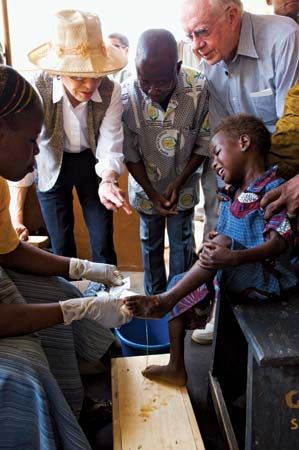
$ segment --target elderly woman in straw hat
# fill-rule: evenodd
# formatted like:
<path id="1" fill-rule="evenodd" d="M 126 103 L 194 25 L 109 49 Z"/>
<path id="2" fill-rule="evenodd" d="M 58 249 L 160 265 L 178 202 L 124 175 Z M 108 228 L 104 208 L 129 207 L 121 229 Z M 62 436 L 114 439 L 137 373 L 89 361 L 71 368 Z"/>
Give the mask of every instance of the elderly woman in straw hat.
<path id="1" fill-rule="evenodd" d="M 106 76 L 115 73 L 126 65 L 126 58 L 120 50 L 103 42 L 100 22 L 97 15 L 75 10 L 62 10 L 55 15 L 55 34 L 52 40 L 29 52 L 29 60 L 43 72 L 36 73 L 32 81 L 40 96 L 44 109 L 44 123 L 38 142 L 40 153 L 37 157 L 38 187 L 37 191 L 43 216 L 50 236 L 54 253 L 66 256 L 76 256 L 76 248 L 73 230 L 74 223 L 72 190 L 75 186 L 82 207 L 85 220 L 89 232 L 93 257 L 93 261 L 116 264 L 116 257 L 113 245 L 113 234 L 112 211 L 122 207 L 126 212 L 130 213 L 124 194 L 118 185 L 118 179 L 123 170 L 123 157 L 122 153 L 123 135 L 121 120 L 122 108 L 120 86 Z M 19 183 L 18 187 L 25 187 L 33 182 L 27 179 Z M 11 188 L 11 196 L 16 191 Z M 21 222 L 15 218 L 14 222 Z"/>
<path id="2" fill-rule="evenodd" d="M 53 275 L 60 275 L 76 279 L 82 277 L 97 281 L 117 284 L 121 283 L 121 276 L 114 266 L 54 255 L 19 240 L 12 226 L 8 210 L 9 194 L 6 179 L 17 181 L 33 170 L 35 157 L 38 153 L 37 139 L 42 127 L 43 115 L 41 102 L 31 85 L 12 68 L 0 64 L 0 400 L 1 448 L 43 450 L 66 449 L 90 449 L 89 443 L 78 424 L 75 416 L 79 415 L 83 400 L 83 390 L 78 368 L 77 355 L 89 361 L 97 361 L 111 343 L 111 333 L 107 328 L 118 326 L 130 319 L 121 307 L 122 302 L 103 292 L 101 297 L 80 298 L 80 293 L 68 282 Z"/>

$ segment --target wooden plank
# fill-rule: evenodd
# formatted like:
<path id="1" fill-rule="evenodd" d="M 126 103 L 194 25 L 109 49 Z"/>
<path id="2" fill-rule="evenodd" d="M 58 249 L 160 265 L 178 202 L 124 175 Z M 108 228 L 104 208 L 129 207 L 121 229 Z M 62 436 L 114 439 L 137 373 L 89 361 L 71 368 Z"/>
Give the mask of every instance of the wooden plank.
<path id="1" fill-rule="evenodd" d="M 111 369 L 112 391 L 112 402 L 113 424 L 113 439 L 114 449 L 122 450 L 121 439 L 120 415 L 119 409 L 118 388 L 118 374 L 117 359 L 113 357 L 112 362 Z"/>
<path id="2" fill-rule="evenodd" d="M 226 405 L 222 392 L 221 387 L 216 377 L 214 377 L 209 371 L 209 380 L 210 388 L 215 409 L 218 420 L 222 428 L 224 436 L 227 440 L 228 445 L 230 450 L 239 450 L 239 448 L 234 432 L 232 425 Z"/>
<path id="3" fill-rule="evenodd" d="M 204 446 L 192 408 L 186 388 L 173 386 L 166 383 L 150 381 L 142 376 L 141 371 L 149 364 L 164 364 L 168 362 L 169 354 L 160 355 L 140 356 L 124 358 L 116 358 L 112 360 L 113 423 L 114 450 L 151 450 L 155 449 L 172 450 L 204 450 Z"/>

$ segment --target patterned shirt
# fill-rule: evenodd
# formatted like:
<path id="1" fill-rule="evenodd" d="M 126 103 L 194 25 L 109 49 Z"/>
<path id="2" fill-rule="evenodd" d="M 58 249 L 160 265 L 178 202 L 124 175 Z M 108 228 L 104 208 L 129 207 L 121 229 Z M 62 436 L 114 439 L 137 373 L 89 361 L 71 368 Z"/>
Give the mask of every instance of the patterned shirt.
<path id="1" fill-rule="evenodd" d="M 285 181 L 277 175 L 277 166 L 272 167 L 261 176 L 251 183 L 249 187 L 236 198 L 227 196 L 227 201 L 222 201 L 217 231 L 220 233 L 230 237 L 233 241 L 236 248 L 253 248 L 264 243 L 269 237 L 270 232 L 274 230 L 284 239 L 289 240 L 293 235 L 290 222 L 285 210 L 271 217 L 267 223 L 264 219 L 264 212 L 260 207 L 260 201 L 267 192 L 275 188 Z M 252 287 L 279 295 L 281 290 L 285 290 L 295 285 L 297 281 L 296 277 L 291 266 L 291 250 L 289 245 L 284 252 L 272 261 L 265 261 L 263 264 L 263 270 L 258 270 L 259 263 L 247 265 L 241 265 L 238 270 L 238 287 L 230 281 L 228 284 L 231 290 L 239 290 L 247 284 L 250 283 Z M 232 269 L 224 269 L 224 271 L 236 272 L 236 268 Z M 243 278 L 240 276 L 243 271 Z"/>
<path id="2" fill-rule="evenodd" d="M 136 163 L 142 161 L 150 181 L 155 190 L 163 194 L 170 182 L 174 181 L 183 171 L 194 153 L 199 155 L 208 156 L 208 150 L 209 134 L 208 129 L 204 127 L 204 123 L 208 107 L 208 93 L 203 74 L 190 68 L 182 68 L 179 74 L 176 87 L 171 97 L 166 111 L 158 104 L 152 101 L 139 87 L 137 80 L 131 79 L 124 83 L 122 95 L 124 107 L 123 117 L 124 125 L 124 151 L 125 161 Z M 180 190 L 177 209 L 182 211 L 192 208 L 198 201 L 198 185 L 199 171 L 192 174 Z M 149 214 L 155 213 L 153 205 L 140 185 L 130 175 L 129 180 L 129 198 L 132 206 L 141 212 Z"/>

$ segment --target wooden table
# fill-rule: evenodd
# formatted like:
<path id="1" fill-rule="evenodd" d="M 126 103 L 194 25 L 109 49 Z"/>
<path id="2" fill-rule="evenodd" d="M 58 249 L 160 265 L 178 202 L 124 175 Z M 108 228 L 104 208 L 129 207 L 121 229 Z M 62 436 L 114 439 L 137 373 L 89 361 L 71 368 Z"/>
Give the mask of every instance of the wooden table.
<path id="1" fill-rule="evenodd" d="M 143 377 L 141 371 L 149 364 L 165 364 L 169 358 L 169 354 L 161 355 L 139 356 L 134 357 L 116 358 L 112 360 L 112 388 L 113 410 L 113 432 L 114 450 L 205 450 L 187 391 L 185 387 L 177 387 L 164 383 L 153 382 Z"/>

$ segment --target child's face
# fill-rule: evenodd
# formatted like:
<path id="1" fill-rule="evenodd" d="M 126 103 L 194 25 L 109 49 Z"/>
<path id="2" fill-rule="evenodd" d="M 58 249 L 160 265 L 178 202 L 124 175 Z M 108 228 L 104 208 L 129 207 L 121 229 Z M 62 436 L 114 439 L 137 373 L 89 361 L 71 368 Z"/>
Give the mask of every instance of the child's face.
<path id="1" fill-rule="evenodd" d="M 243 178 L 242 163 L 244 158 L 244 154 L 241 150 L 242 146 L 239 139 L 229 137 L 225 132 L 219 131 L 212 139 L 210 146 L 210 150 L 213 160 L 212 166 L 215 171 L 226 184 L 231 184 L 235 186 L 239 185 Z"/>

